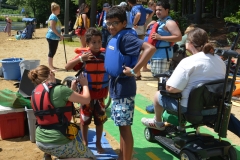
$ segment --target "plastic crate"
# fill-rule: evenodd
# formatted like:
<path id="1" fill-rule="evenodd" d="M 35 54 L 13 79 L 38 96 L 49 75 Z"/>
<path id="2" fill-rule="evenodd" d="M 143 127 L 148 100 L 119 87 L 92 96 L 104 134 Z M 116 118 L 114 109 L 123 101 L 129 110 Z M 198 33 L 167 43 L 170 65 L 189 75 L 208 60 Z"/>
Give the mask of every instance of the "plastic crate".
<path id="1" fill-rule="evenodd" d="M 29 109 L 26 107 L 25 106 L 25 110 L 27 114 L 28 122 L 29 133 L 30 141 L 33 143 L 35 143 L 35 139 L 36 127 L 36 117 L 35 117 L 33 109 Z"/>
<path id="2" fill-rule="evenodd" d="M 0 106 L 0 139 L 4 140 L 5 139 L 21 137 L 25 135 L 24 120 L 25 115 L 24 108 L 19 109 L 15 109 L 8 107 Z"/>

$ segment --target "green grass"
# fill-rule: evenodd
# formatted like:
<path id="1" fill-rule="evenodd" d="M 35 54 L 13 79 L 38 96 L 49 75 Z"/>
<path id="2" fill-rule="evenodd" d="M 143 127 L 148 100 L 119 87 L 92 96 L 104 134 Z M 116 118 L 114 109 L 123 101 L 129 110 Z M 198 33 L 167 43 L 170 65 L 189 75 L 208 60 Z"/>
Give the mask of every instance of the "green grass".
<path id="1" fill-rule="evenodd" d="M 80 42 L 72 41 L 64 41 L 65 45 L 67 45 L 73 47 L 80 47 Z M 63 44 L 63 41 L 61 41 L 60 44 Z"/>

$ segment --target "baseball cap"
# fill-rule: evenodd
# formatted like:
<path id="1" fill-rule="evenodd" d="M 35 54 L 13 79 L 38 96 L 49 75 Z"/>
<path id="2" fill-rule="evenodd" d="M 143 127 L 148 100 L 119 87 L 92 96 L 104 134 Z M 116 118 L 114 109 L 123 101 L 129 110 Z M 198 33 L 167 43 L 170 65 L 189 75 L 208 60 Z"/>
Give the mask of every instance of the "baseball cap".
<path id="1" fill-rule="evenodd" d="M 121 2 L 118 6 L 124 7 L 122 6 L 127 6 L 127 3 L 125 2 Z"/>
<path id="2" fill-rule="evenodd" d="M 103 6 L 103 8 L 110 8 L 110 7 L 109 3 L 104 3 Z"/>

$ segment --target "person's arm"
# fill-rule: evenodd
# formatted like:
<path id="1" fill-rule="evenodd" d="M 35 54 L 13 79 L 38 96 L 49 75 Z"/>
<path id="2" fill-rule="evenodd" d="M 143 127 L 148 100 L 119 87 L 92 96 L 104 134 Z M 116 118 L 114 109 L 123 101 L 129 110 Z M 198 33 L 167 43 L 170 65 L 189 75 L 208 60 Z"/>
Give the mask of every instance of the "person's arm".
<path id="1" fill-rule="evenodd" d="M 180 93 L 182 91 L 178 89 L 170 86 L 166 85 L 166 90 L 170 93 Z"/>
<path id="2" fill-rule="evenodd" d="M 80 55 L 77 57 L 76 57 L 72 60 L 68 62 L 65 66 L 65 69 L 68 70 L 75 68 L 73 67 L 75 66 L 79 63 L 81 63 L 79 56 L 82 56 Z"/>
<path id="3" fill-rule="evenodd" d="M 90 52 L 85 52 L 82 54 L 80 54 L 74 58 L 74 59 L 70 61 L 66 64 L 65 69 L 68 70 L 72 69 L 73 67 L 79 63 L 82 63 L 83 65 L 83 62 L 90 60 L 94 57 L 92 53 Z"/>
<path id="4" fill-rule="evenodd" d="M 63 38 L 63 36 L 59 33 L 58 32 L 56 28 L 56 21 L 52 20 L 50 20 L 50 26 L 52 30 L 60 39 L 61 41 Z"/>
<path id="5" fill-rule="evenodd" d="M 154 46 L 146 42 L 144 42 L 141 47 L 142 52 L 141 57 L 138 61 L 138 63 L 134 66 L 136 67 L 132 68 L 126 66 L 123 72 L 125 75 L 130 76 L 134 76 L 131 71 L 132 69 L 134 73 L 137 73 L 142 67 L 143 66 L 146 64 L 153 55 L 155 53 L 156 49 Z"/>
<path id="6" fill-rule="evenodd" d="M 133 22 L 133 26 L 137 26 L 138 21 L 139 22 L 141 15 L 140 11 L 139 13 L 138 11 L 134 18 Z"/>
<path id="7" fill-rule="evenodd" d="M 89 104 L 91 99 L 89 90 L 88 86 L 87 75 L 85 78 L 83 74 L 80 74 L 78 80 L 83 89 L 82 94 L 80 94 L 74 91 L 70 96 L 68 100 L 72 102 L 84 104 Z M 76 90 L 77 82 L 78 81 L 74 80 L 71 85 L 71 89 Z"/>
<path id="8" fill-rule="evenodd" d="M 156 33 L 153 33 L 152 35 L 152 39 L 161 40 L 171 42 L 176 42 L 181 41 L 182 37 L 182 35 L 180 30 L 178 26 L 175 21 L 171 20 L 168 20 L 166 23 L 165 28 L 163 28 L 171 33 L 171 36 L 162 36 Z"/>

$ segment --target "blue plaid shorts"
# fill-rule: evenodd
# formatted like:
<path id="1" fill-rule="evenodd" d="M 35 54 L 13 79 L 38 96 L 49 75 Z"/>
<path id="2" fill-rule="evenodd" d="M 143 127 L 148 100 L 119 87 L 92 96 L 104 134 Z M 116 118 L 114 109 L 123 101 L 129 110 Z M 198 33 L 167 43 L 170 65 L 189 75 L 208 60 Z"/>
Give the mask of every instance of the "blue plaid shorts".
<path id="1" fill-rule="evenodd" d="M 129 98 L 113 99 L 112 101 L 111 114 L 111 118 L 114 122 L 116 126 L 123 126 L 132 125 L 133 121 L 134 109 L 134 98 L 136 97 L 127 97 Z"/>

